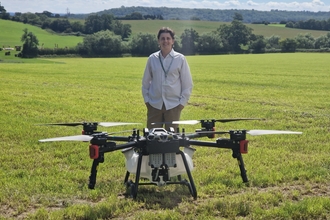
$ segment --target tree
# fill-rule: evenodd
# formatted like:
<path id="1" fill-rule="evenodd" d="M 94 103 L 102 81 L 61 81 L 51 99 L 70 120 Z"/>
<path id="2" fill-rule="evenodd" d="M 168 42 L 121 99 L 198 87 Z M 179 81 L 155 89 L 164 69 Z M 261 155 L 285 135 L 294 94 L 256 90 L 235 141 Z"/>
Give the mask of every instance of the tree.
<path id="1" fill-rule="evenodd" d="M 102 30 L 104 26 L 104 25 L 100 16 L 96 15 L 89 15 L 85 20 L 85 32 L 88 34 L 92 34 Z"/>
<path id="2" fill-rule="evenodd" d="M 75 21 L 71 23 L 71 27 L 73 32 L 79 32 L 83 33 L 84 31 L 84 26 L 81 22 L 77 21 Z"/>
<path id="3" fill-rule="evenodd" d="M 252 50 L 253 53 L 264 53 L 265 51 L 266 46 L 266 42 L 263 35 L 256 35 L 252 34 L 251 41 L 249 45 L 249 49 Z"/>
<path id="4" fill-rule="evenodd" d="M 198 32 L 191 28 L 192 29 L 185 29 L 180 38 L 181 38 L 181 42 L 182 48 L 181 47 L 182 53 L 189 54 L 193 54 L 197 52 L 197 44 L 199 36 Z"/>
<path id="5" fill-rule="evenodd" d="M 222 40 L 219 35 L 214 32 L 212 32 L 210 33 L 203 34 L 199 37 L 197 45 L 198 51 L 198 52 L 206 54 L 208 53 L 211 54 L 218 53 L 224 51 L 223 44 Z"/>
<path id="6" fill-rule="evenodd" d="M 1 5 L 1 1 L 0 4 L 0 19 L 2 19 L 9 20 L 10 18 L 10 14 L 8 13 L 7 12 L 5 8 L 3 8 L 5 7 Z"/>
<path id="7" fill-rule="evenodd" d="M 286 38 L 285 40 L 280 41 L 281 48 L 282 52 L 295 52 L 297 47 L 297 41 L 296 43 L 295 39 Z"/>
<path id="8" fill-rule="evenodd" d="M 306 49 L 314 49 L 315 47 L 315 40 L 313 36 L 309 33 L 303 34 L 302 33 L 298 34 L 295 38 L 295 39 L 297 43 L 297 48 Z"/>
<path id="9" fill-rule="evenodd" d="M 21 38 L 22 43 L 23 42 L 22 52 L 22 57 L 25 58 L 32 58 L 37 57 L 38 53 L 38 48 L 39 42 L 37 38 L 32 32 L 28 32 L 28 30 L 26 27 L 23 31 L 24 33 Z"/>
<path id="10" fill-rule="evenodd" d="M 42 23 L 41 18 L 37 15 L 33 13 L 27 12 L 29 13 L 24 13 L 20 16 L 20 20 L 24 23 L 27 23 L 33 25 L 42 25 Z"/>
<path id="11" fill-rule="evenodd" d="M 329 50 L 330 46 L 330 33 L 325 34 L 327 35 L 322 35 L 315 40 L 315 48 L 318 49 L 328 48 Z"/>
<path id="12" fill-rule="evenodd" d="M 269 49 L 279 49 L 280 47 L 280 41 L 281 37 L 277 35 L 273 35 L 267 38 L 266 39 L 266 48 Z"/>
<path id="13" fill-rule="evenodd" d="M 123 39 L 128 38 L 131 34 L 132 30 L 131 32 L 131 25 L 129 24 L 123 24 L 118 20 L 114 20 L 112 23 L 111 28 L 116 35 L 120 35 L 122 38 Z"/>
<path id="14" fill-rule="evenodd" d="M 68 19 L 56 19 L 54 20 L 50 23 L 50 27 L 53 31 L 61 33 L 64 32 L 71 32 L 67 30 L 72 30 L 71 25 L 71 24 Z"/>
<path id="15" fill-rule="evenodd" d="M 86 36 L 83 40 L 83 43 L 78 43 L 77 48 L 78 52 L 82 55 L 93 56 L 98 56 L 102 57 L 115 56 L 120 55 L 122 51 L 121 45 L 122 41 L 120 36 L 116 35 L 112 32 L 108 30 L 104 31 L 100 31 L 94 34 Z"/>
<path id="16" fill-rule="evenodd" d="M 233 15 L 233 20 L 242 21 L 243 21 L 243 16 L 239 13 L 235 12 L 234 17 Z"/>
<path id="17" fill-rule="evenodd" d="M 224 47 L 228 49 L 230 51 L 236 52 L 240 52 L 241 51 L 241 47 L 242 45 L 246 45 L 249 43 L 252 33 L 253 29 L 248 27 L 245 25 L 239 20 L 236 19 L 232 21 L 230 25 L 225 24 L 221 25 L 220 26 L 217 30 L 218 33 L 225 43 Z"/>
<path id="18" fill-rule="evenodd" d="M 130 43 L 131 53 L 134 55 L 149 55 L 154 52 L 158 50 L 159 50 L 158 45 L 158 43 L 156 37 L 152 34 L 144 34 L 140 33 L 135 36 L 132 39 Z"/>
<path id="19" fill-rule="evenodd" d="M 53 13 L 52 13 L 48 11 L 43 11 L 42 14 L 46 15 L 48 17 L 52 17 Z"/>
<path id="20" fill-rule="evenodd" d="M 1 12 L 6 12 L 6 8 L 5 10 L 4 6 L 1 5 L 1 1 L 0 3 L 0 12 L 3 13 Z"/>

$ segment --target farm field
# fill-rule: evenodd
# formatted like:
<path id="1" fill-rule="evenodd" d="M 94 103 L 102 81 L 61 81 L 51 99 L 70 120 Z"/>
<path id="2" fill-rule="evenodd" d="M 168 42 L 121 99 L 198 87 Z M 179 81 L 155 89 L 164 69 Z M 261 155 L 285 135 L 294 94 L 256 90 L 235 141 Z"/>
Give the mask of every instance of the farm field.
<path id="1" fill-rule="evenodd" d="M 187 56 L 193 76 L 194 88 L 188 105 L 182 112 L 182 120 L 234 118 L 265 118 L 265 121 L 243 121 L 217 124 L 216 130 L 243 129 L 268 129 L 302 131 L 303 135 L 279 135 L 249 136 L 249 153 L 243 156 L 250 184 L 243 184 L 236 161 L 228 150 L 194 146 L 196 152 L 193 158 L 196 169 L 192 172 L 199 197 L 194 201 L 186 187 L 170 185 L 162 187 L 140 186 L 136 201 L 130 199 L 123 184 L 126 168 L 123 154 L 119 151 L 106 154 L 104 163 L 100 163 L 95 190 L 89 190 L 87 186 L 92 162 L 89 158 L 88 143 L 80 142 L 61 142 L 39 143 L 38 139 L 80 134 L 82 127 L 58 127 L 38 126 L 43 123 L 94 121 L 133 122 L 143 123 L 137 128 L 143 130 L 146 112 L 141 93 L 141 79 L 147 58 L 104 58 L 86 59 L 80 58 L 34 59 L 29 63 L 0 63 L 0 70 L 0 134 L 2 142 L 2 152 L 0 156 L 0 219 L 326 219 L 330 218 L 330 189 L 328 184 L 330 176 L 330 115 L 329 92 L 330 84 L 328 62 L 330 54 L 312 53 L 197 56 Z M 134 128 L 128 125 L 101 129 L 110 132 L 124 131 Z M 186 132 L 193 132 L 199 125 L 186 125 Z M 216 139 L 202 139 L 212 141 Z"/>

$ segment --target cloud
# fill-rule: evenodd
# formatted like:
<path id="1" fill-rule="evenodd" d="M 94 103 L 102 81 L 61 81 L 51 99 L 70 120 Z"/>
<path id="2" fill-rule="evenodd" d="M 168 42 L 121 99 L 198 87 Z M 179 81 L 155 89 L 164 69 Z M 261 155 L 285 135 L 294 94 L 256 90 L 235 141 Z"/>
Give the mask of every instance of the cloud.
<path id="1" fill-rule="evenodd" d="M 247 1 L 247 5 L 252 6 L 258 6 L 259 4 L 255 2 L 251 1 Z"/>
<path id="2" fill-rule="evenodd" d="M 266 9 L 267 8 L 283 10 L 294 11 L 304 11 L 302 10 L 311 11 L 323 11 L 325 10 L 324 6 L 325 6 L 324 2 L 323 2 L 319 0 L 314 0 L 310 2 L 302 2 L 300 3 L 295 1 L 291 2 L 269 2 L 265 4 Z"/>
<path id="3" fill-rule="evenodd" d="M 236 7 L 241 5 L 240 1 L 236 0 L 229 0 L 231 1 L 227 1 L 226 0 L 225 5 L 229 6 L 233 6 Z"/>
<path id="4" fill-rule="evenodd" d="M 320 6 L 324 6 L 325 5 L 324 2 L 323 2 L 319 0 L 313 0 L 312 3 L 314 5 Z"/>

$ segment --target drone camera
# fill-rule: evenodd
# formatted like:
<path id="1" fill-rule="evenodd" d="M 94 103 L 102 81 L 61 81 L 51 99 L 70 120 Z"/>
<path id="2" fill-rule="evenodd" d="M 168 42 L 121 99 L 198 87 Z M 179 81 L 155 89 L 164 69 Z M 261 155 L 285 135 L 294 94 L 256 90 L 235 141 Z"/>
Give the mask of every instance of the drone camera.
<path id="1" fill-rule="evenodd" d="M 100 146 L 96 145 L 91 144 L 89 147 L 90 158 L 93 159 L 97 159 L 99 156 L 99 147 Z"/>

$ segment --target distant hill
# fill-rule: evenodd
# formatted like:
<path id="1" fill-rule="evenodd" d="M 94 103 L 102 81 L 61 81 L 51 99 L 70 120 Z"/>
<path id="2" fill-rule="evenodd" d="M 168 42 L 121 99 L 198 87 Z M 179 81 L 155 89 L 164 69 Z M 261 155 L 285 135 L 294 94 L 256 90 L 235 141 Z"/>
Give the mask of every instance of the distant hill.
<path id="1" fill-rule="evenodd" d="M 116 17 L 123 17 L 131 14 L 135 12 L 141 13 L 143 15 L 160 15 L 166 20 L 189 20 L 199 18 L 197 19 L 208 21 L 217 21 L 228 22 L 233 20 L 233 16 L 236 12 L 242 15 L 245 23 L 261 22 L 265 21 L 270 22 L 293 21 L 303 21 L 311 19 L 320 20 L 326 20 L 330 18 L 330 12 L 320 12 L 298 11 L 290 11 L 274 10 L 268 11 L 246 10 L 238 10 L 234 9 L 230 10 L 208 9 L 195 9 L 179 8 L 157 7 L 126 7 L 122 6 L 121 8 L 114 8 L 98 12 L 95 14 L 112 14 Z M 76 14 L 71 17 L 80 18 L 84 18 L 88 16 L 88 14 Z"/>

